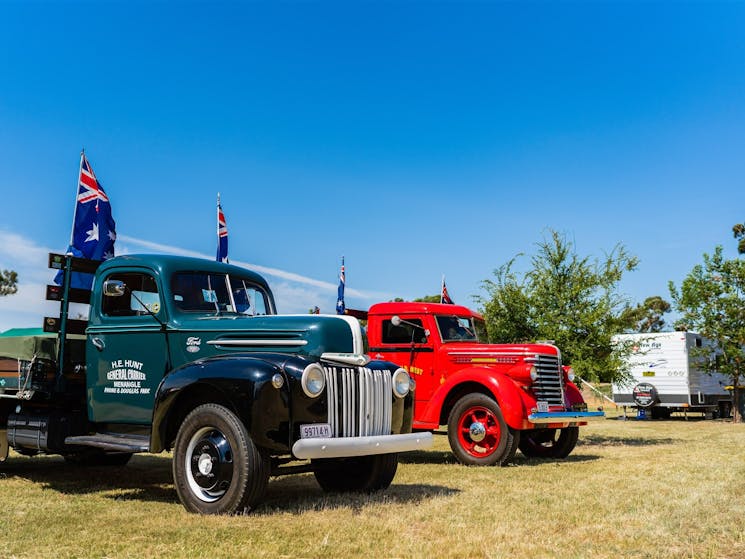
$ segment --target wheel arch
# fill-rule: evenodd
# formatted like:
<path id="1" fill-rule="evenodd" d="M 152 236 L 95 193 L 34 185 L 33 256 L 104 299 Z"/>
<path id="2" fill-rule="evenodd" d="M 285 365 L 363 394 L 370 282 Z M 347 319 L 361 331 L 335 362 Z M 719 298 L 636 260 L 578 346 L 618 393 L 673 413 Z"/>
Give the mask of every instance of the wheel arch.
<path id="1" fill-rule="evenodd" d="M 458 399 L 469 393 L 482 393 L 494 399 L 500 407 L 506 422 L 509 426 L 518 429 L 522 428 L 524 419 L 526 415 L 522 396 L 519 388 L 513 380 L 505 375 L 486 368 L 475 367 L 462 370 L 451 376 L 447 380 L 433 396 L 428 405 L 429 409 L 425 413 L 427 420 L 438 421 L 440 425 L 445 425 L 450 412 Z"/>
<path id="2" fill-rule="evenodd" d="M 266 433 L 281 433 L 280 423 L 288 418 L 289 394 L 287 375 L 278 364 L 257 358 L 232 356 L 228 358 L 215 358 L 190 364 L 175 370 L 164 378 L 157 390 L 154 404 L 150 448 L 152 453 L 172 448 L 180 426 L 191 411 L 202 404 L 212 403 L 224 406 L 239 417 L 256 443 L 263 446 L 286 448 L 290 441 L 286 439 L 268 440 Z M 276 374 L 280 374 L 285 381 L 282 387 L 276 389 L 270 380 Z"/>

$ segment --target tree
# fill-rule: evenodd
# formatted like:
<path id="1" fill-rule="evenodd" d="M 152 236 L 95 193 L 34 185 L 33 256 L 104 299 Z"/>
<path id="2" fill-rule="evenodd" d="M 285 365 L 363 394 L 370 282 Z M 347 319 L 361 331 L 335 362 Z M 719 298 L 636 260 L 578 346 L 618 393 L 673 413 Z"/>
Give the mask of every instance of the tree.
<path id="1" fill-rule="evenodd" d="M 16 271 L 2 270 L 0 273 L 0 296 L 4 296 L 14 294 L 17 292 L 17 281 L 18 279 Z"/>
<path id="2" fill-rule="evenodd" d="M 647 297 L 643 303 L 633 307 L 627 307 L 623 312 L 621 316 L 622 322 L 631 324 L 630 328 L 631 332 L 648 333 L 661 332 L 665 326 L 665 322 L 662 316 L 670 311 L 671 307 L 670 303 L 658 296 Z"/>
<path id="3" fill-rule="evenodd" d="M 737 259 L 724 259 L 722 246 L 717 246 L 711 255 L 704 253 L 703 264 L 696 265 L 683 281 L 679 291 L 671 281 L 669 287 L 674 304 L 682 316 L 678 324 L 681 328 L 694 330 L 715 343 L 720 353 L 716 359 L 710 359 L 709 351 L 705 349 L 700 350 L 702 359 L 701 364 L 703 369 L 709 371 L 717 370 L 721 373 L 731 376 L 735 387 L 740 386 L 745 369 L 745 260 Z M 739 390 L 733 390 L 734 421 L 743 420 L 739 415 L 739 400 L 742 396 Z"/>
<path id="4" fill-rule="evenodd" d="M 441 303 L 441 295 L 437 294 L 438 295 L 426 295 L 422 297 L 414 299 L 414 302 Z"/>
<path id="5" fill-rule="evenodd" d="M 624 358 L 629 348 L 619 348 L 612 343 L 612 336 L 625 330 L 632 324 L 624 312 L 630 305 L 618 292 L 618 285 L 624 273 L 634 270 L 638 264 L 637 258 L 629 254 L 622 245 L 618 245 L 601 259 L 578 256 L 573 244 L 555 231 L 549 229 L 549 235 L 537 244 L 538 251 L 531 259 L 531 269 L 521 275 L 513 270 L 518 255 L 494 272 L 494 278 L 482 283 L 488 295 L 480 298 L 490 340 L 497 342 L 515 342 L 541 340 L 550 340 L 561 349 L 563 364 L 570 364 L 578 375 L 586 379 L 606 381 L 624 376 Z"/>
<path id="6" fill-rule="evenodd" d="M 737 224 L 732 228 L 735 239 L 738 239 L 738 254 L 745 254 L 745 224 Z"/>

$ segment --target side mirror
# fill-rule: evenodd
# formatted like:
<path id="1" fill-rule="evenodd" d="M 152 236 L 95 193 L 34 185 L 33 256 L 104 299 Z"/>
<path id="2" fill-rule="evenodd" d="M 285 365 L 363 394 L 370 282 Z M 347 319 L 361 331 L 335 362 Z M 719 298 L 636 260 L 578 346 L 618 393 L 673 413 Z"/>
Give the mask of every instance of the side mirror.
<path id="1" fill-rule="evenodd" d="M 391 317 L 391 323 L 395 326 L 400 326 L 402 322 L 401 318 L 399 316 L 395 315 Z"/>
<path id="2" fill-rule="evenodd" d="M 103 292 L 104 296 L 111 297 L 119 297 L 125 295 L 126 290 L 126 286 L 123 281 L 117 280 L 106 280 L 103 284 Z"/>

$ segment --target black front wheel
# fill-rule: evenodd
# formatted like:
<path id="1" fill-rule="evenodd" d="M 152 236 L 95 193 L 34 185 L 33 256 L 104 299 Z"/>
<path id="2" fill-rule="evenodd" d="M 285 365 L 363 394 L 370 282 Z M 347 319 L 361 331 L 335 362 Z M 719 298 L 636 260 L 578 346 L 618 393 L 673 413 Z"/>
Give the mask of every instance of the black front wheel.
<path id="1" fill-rule="evenodd" d="M 319 484 L 324 491 L 331 492 L 373 492 L 389 488 L 397 470 L 398 457 L 396 453 L 360 457 L 333 459 L 321 459 L 313 460 L 314 474 Z"/>
<path id="2" fill-rule="evenodd" d="M 188 511 L 203 514 L 229 514 L 247 512 L 257 505 L 263 497 L 267 488 L 270 468 L 268 460 L 252 441 L 243 422 L 231 410 L 216 404 L 204 404 L 194 409 L 186 418 L 180 428 L 174 445 L 173 472 L 174 483 L 180 500 Z"/>
<path id="3" fill-rule="evenodd" d="M 564 458 L 568 456 L 575 447 L 578 440 L 579 431 L 579 427 L 568 427 L 560 429 L 540 429 L 525 431 L 521 432 L 521 438 L 519 444 L 519 448 L 526 457 L 545 458 Z"/>

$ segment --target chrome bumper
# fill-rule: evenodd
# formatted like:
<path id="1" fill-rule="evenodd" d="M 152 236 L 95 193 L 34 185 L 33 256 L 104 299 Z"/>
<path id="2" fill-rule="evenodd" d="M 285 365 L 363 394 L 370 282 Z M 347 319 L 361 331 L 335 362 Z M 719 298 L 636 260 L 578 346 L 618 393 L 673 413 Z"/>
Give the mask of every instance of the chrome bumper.
<path id="1" fill-rule="evenodd" d="M 569 412 L 535 412 L 529 415 L 527 419 L 531 422 L 537 424 L 557 423 L 568 422 L 581 422 L 605 418 L 605 413 L 601 411 L 591 412 L 567 411 Z"/>
<path id="2" fill-rule="evenodd" d="M 384 454 L 426 449 L 431 447 L 433 443 L 433 434 L 428 432 L 406 434 L 358 437 L 326 438 L 307 438 L 296 441 L 292 448 L 293 455 L 299 459 L 338 458 Z"/>

